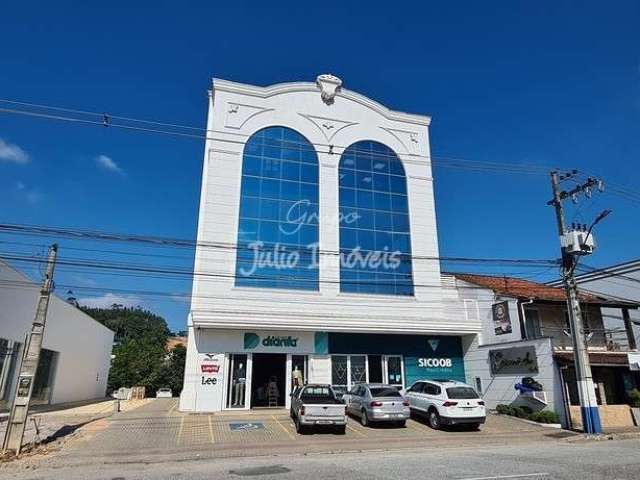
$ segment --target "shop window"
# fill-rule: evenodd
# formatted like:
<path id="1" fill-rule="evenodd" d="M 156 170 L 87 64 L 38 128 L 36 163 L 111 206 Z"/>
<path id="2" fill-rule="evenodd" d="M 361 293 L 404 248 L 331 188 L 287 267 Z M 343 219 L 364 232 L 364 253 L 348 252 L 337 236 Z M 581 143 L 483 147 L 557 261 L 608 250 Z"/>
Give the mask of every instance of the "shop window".
<path id="1" fill-rule="evenodd" d="M 292 355 L 291 358 L 291 392 L 298 386 L 302 386 L 306 383 L 308 376 L 308 359 L 306 355 Z"/>
<path id="2" fill-rule="evenodd" d="M 227 394 L 227 408 L 245 408 L 246 402 L 247 378 L 247 362 L 248 358 L 246 354 L 233 354 L 229 356 Z"/>
<path id="3" fill-rule="evenodd" d="M 299 133 L 284 127 L 270 127 L 259 131 L 250 137 L 244 147 L 237 246 L 236 273 L 236 286 L 309 290 L 318 290 L 319 195 L 318 180 L 319 172 L 317 156 L 313 146 Z"/>
<path id="4" fill-rule="evenodd" d="M 408 196 L 405 172 L 399 157 L 388 147 L 373 141 L 360 141 L 349 146 L 342 155 L 339 166 L 340 250 L 340 288 L 342 292 L 396 295 L 414 295 L 412 270 L 410 228 L 408 205 Z"/>

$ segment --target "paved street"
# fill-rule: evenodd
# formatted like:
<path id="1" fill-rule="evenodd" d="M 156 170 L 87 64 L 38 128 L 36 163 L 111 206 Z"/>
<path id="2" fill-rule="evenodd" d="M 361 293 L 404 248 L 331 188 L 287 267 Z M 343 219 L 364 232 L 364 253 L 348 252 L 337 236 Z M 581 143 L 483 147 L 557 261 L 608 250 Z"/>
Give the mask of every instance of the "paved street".
<path id="1" fill-rule="evenodd" d="M 156 399 L 111 417 L 100 419 L 80 428 L 59 450 L 45 455 L 30 456 L 0 466 L 0 475 L 11 475 L 19 479 L 142 479 L 153 478 L 220 479 L 258 476 L 267 479 L 391 479 L 416 478 L 477 479 L 489 477 L 590 479 L 603 478 L 637 478 L 640 467 L 640 440 L 604 441 L 586 441 L 576 434 L 524 423 L 509 417 L 492 415 L 479 433 L 460 430 L 435 431 L 413 418 L 404 429 L 382 427 L 365 428 L 351 418 L 345 436 L 328 432 L 302 436 L 296 434 L 286 411 L 278 410 L 191 415 L 177 412 L 177 399 Z"/>
<path id="2" fill-rule="evenodd" d="M 479 433 L 460 430 L 435 431 L 413 418 L 404 429 L 382 427 L 365 428 L 351 418 L 344 436 L 327 432 L 310 435 L 297 435 L 286 411 L 260 411 L 213 414 L 183 414 L 177 411 L 177 399 L 156 399 L 108 418 L 102 418 L 82 427 L 61 448 L 46 455 L 29 456 L 0 466 L 0 474 L 10 474 L 19 479 L 37 479 L 62 478 L 68 479 L 235 478 L 256 476 L 265 478 L 330 479 L 443 478 L 462 479 L 517 475 L 532 478 L 638 478 L 640 440 L 606 441 L 584 441 L 580 435 L 525 423 L 509 417 L 492 415 Z"/>
<path id="3" fill-rule="evenodd" d="M 156 458 L 137 462 L 119 461 L 116 457 L 108 464 L 96 462 L 73 466 L 43 463 L 29 469 L 16 465 L 10 465 L 0 472 L 12 475 L 17 480 L 62 478 L 66 480 L 87 479 L 133 480 L 154 479 L 231 479 L 248 478 L 313 480 L 352 479 L 356 480 L 395 479 L 507 479 L 512 480 L 555 479 L 580 480 L 603 479 L 637 479 L 640 468 L 640 441 L 636 440 L 572 443 L 553 442 L 496 446 L 423 448 L 399 451 L 337 454 L 295 455 L 283 450 L 280 455 L 259 457 L 177 460 L 161 460 Z"/>

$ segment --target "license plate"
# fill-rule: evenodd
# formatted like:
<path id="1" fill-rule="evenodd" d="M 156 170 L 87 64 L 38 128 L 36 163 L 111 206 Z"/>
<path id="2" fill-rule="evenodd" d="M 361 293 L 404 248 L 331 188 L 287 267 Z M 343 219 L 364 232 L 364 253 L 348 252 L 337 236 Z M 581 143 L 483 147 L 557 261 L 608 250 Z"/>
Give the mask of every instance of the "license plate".
<path id="1" fill-rule="evenodd" d="M 315 423 L 323 425 L 329 424 L 333 424 L 334 423 L 333 421 L 325 420 L 320 420 Z"/>

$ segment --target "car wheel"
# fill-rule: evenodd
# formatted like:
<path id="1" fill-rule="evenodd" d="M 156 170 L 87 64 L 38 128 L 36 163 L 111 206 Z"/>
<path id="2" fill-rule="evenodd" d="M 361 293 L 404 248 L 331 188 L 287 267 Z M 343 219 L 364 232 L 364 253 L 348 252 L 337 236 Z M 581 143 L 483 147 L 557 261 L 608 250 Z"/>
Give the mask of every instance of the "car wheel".
<path id="1" fill-rule="evenodd" d="M 437 430 L 441 429 L 441 422 L 440 417 L 437 411 L 438 410 L 433 409 L 429 411 L 428 415 L 428 419 L 429 425 L 432 429 Z"/>
<path id="2" fill-rule="evenodd" d="M 345 435 L 346 433 L 346 425 L 339 425 L 341 426 L 337 426 L 335 432 L 340 435 Z"/>
<path id="3" fill-rule="evenodd" d="M 471 423 L 473 424 L 468 424 L 467 428 L 472 431 L 476 431 L 480 430 L 480 424 L 478 423 Z"/>
<path id="4" fill-rule="evenodd" d="M 401 428 L 405 428 L 406 426 L 406 421 L 399 421 L 396 423 L 397 427 Z"/>
<path id="5" fill-rule="evenodd" d="M 361 424 L 364 426 L 368 426 L 370 422 L 369 421 L 368 416 L 366 410 L 363 409 L 361 415 Z"/>

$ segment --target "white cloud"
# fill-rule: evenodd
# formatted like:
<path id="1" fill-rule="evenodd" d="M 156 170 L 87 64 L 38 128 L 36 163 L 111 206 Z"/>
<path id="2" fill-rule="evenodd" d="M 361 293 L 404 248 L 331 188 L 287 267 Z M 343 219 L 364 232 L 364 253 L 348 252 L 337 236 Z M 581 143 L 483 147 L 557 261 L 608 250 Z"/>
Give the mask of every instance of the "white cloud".
<path id="1" fill-rule="evenodd" d="M 36 188 L 30 188 L 21 181 L 16 181 L 15 187 L 16 195 L 20 198 L 32 204 L 39 202 L 43 196 L 41 192 Z"/>
<path id="2" fill-rule="evenodd" d="M 112 158 L 106 155 L 100 154 L 96 159 L 96 163 L 101 167 L 105 169 L 119 174 L 124 175 L 124 171 L 120 167 Z"/>
<path id="3" fill-rule="evenodd" d="M 82 306 L 93 308 L 110 308 L 114 303 L 126 307 L 144 307 L 142 299 L 134 295 L 118 295 L 111 293 L 107 293 L 101 296 L 93 297 L 78 298 L 78 303 Z"/>
<path id="4" fill-rule="evenodd" d="M 30 159 L 29 155 L 21 148 L 17 145 L 5 142 L 4 140 L 0 138 L 0 162 L 13 163 L 22 165 L 29 163 Z"/>

